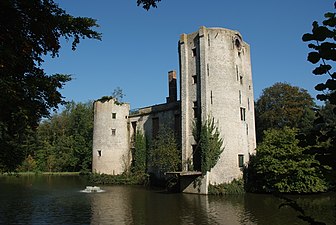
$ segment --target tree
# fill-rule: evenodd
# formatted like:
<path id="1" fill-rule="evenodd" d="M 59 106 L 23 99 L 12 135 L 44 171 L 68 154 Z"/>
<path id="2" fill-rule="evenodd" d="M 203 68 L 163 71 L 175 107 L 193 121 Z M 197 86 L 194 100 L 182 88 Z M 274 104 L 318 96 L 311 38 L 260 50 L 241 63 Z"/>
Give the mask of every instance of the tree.
<path id="1" fill-rule="evenodd" d="M 146 171 L 146 161 L 147 157 L 146 145 L 146 141 L 145 137 L 141 131 L 137 130 L 135 136 L 135 145 L 133 163 L 133 172 L 137 173 L 137 172 L 141 173 L 145 173 Z"/>
<path id="2" fill-rule="evenodd" d="M 173 130 L 168 127 L 164 126 L 159 129 L 157 136 L 153 139 L 150 147 L 149 156 L 149 165 L 160 173 L 162 174 L 169 171 L 177 171 L 181 164 L 181 157 L 177 145 Z"/>
<path id="3" fill-rule="evenodd" d="M 328 100 L 331 104 L 336 105 L 336 72 L 333 72 L 332 63 L 336 61 L 336 29 L 336 17 L 334 12 L 329 12 L 324 15 L 326 19 L 323 21 L 323 25 L 319 25 L 317 21 L 314 21 L 312 25 L 312 33 L 307 33 L 303 35 L 302 40 L 305 42 L 313 42 L 308 45 L 313 51 L 308 54 L 307 60 L 312 63 L 316 65 L 320 61 L 320 65 L 313 70 L 313 74 L 319 76 L 325 75 L 329 77 L 326 82 L 318 84 L 314 87 L 318 91 L 322 91 L 322 94 L 317 95 L 317 99 L 324 101 Z M 336 1 L 334 5 L 336 9 Z M 336 109 L 334 112 L 336 113 Z"/>
<path id="4" fill-rule="evenodd" d="M 35 156 L 37 160 L 37 166 L 42 171 L 87 171 L 91 168 L 93 128 L 93 107 L 92 102 L 82 103 L 77 103 L 71 102 L 66 104 L 66 108 L 60 114 L 55 114 L 49 119 L 42 122 L 38 128 L 37 137 L 38 140 L 37 149 Z"/>
<path id="5" fill-rule="evenodd" d="M 217 163 L 223 150 L 224 150 L 223 145 L 223 141 L 221 137 L 218 129 L 216 126 L 213 118 L 209 118 L 209 119 L 202 123 L 199 129 L 194 124 L 193 135 L 195 140 L 197 144 L 196 149 L 193 156 L 195 158 L 200 157 L 200 169 L 202 172 L 202 174 L 206 174 L 206 172 L 210 171 Z M 199 169 L 198 167 L 193 169 Z M 195 159 L 194 162 L 195 164 Z"/>
<path id="6" fill-rule="evenodd" d="M 315 97 L 320 100 L 326 103 L 324 108 L 317 112 L 317 117 L 314 122 L 314 126 L 310 133 L 300 139 L 302 140 L 301 144 L 303 146 L 310 146 L 308 153 L 314 154 L 318 154 L 318 159 L 323 165 L 327 165 L 333 168 L 334 172 L 336 168 L 336 128 L 335 124 L 336 108 L 336 73 L 333 67 L 336 60 L 336 12 L 328 12 L 324 14 L 325 19 L 321 25 L 316 21 L 313 22 L 312 32 L 304 34 L 302 38 L 303 42 L 309 42 L 308 47 L 313 50 L 308 55 L 307 60 L 314 64 L 321 63 L 312 71 L 314 75 L 321 76 L 326 76 L 326 81 L 315 86 L 315 90 L 323 92 Z M 332 179 L 335 186 L 336 180 L 335 182 L 336 173 L 335 171 Z M 334 9 L 336 9 L 336 1 L 334 4 Z M 328 169 L 326 174 L 329 174 Z"/>
<path id="7" fill-rule="evenodd" d="M 159 2 L 162 0 L 137 0 L 137 5 L 139 6 L 141 5 L 144 9 L 149 10 L 151 7 L 156 8 L 157 6 L 157 2 Z"/>
<path id="8" fill-rule="evenodd" d="M 0 158 L 0 170 L 13 170 L 22 160 L 24 156 L 20 146 L 25 137 L 26 131 L 30 129 L 36 129 L 41 118 L 49 116 L 51 109 L 57 108 L 58 104 L 64 103 L 63 98 L 59 91 L 66 82 L 70 81 L 70 76 L 61 74 L 47 75 L 41 66 L 43 62 L 43 56 L 49 54 L 53 57 L 58 56 L 61 38 L 72 39 L 72 48 L 74 51 L 81 38 L 91 38 L 100 40 L 102 36 L 91 28 L 97 27 L 96 21 L 90 18 L 78 17 L 74 17 L 68 14 L 51 0 L 32 0 L 28 1 L 16 0 L 1 0 L 0 5 L 0 95 L 0 148 L 2 152 Z"/>
<path id="9" fill-rule="evenodd" d="M 270 128 L 283 128 L 286 126 L 293 128 L 298 128 L 302 132 L 307 132 L 311 128 L 314 117 L 314 113 L 313 108 L 316 107 L 313 99 L 306 90 L 286 83 L 276 83 L 270 87 L 263 90 L 262 94 L 257 101 L 255 106 L 256 120 L 257 139 L 259 142 L 262 138 L 264 131 Z"/>
<path id="10" fill-rule="evenodd" d="M 326 191 L 328 187 L 320 168 L 319 162 L 315 159 L 314 155 L 304 154 L 305 148 L 299 147 L 299 140 L 295 138 L 297 133 L 296 129 L 286 127 L 281 129 L 270 129 L 266 131 L 263 141 L 259 145 L 256 150 L 256 155 L 251 157 L 248 167 L 247 173 L 248 179 L 248 186 L 249 191 L 258 192 L 269 192 L 292 193 L 305 193 L 322 192 Z"/>

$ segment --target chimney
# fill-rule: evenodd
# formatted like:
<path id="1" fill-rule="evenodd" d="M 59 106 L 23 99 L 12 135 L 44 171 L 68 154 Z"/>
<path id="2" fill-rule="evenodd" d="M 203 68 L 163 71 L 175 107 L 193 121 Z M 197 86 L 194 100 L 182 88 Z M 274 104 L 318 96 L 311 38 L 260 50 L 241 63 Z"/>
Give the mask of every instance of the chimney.
<path id="1" fill-rule="evenodd" d="M 169 93 L 169 97 L 167 97 L 167 103 L 176 102 L 177 100 L 177 90 L 176 75 L 176 71 L 173 70 L 168 72 L 168 77 Z"/>

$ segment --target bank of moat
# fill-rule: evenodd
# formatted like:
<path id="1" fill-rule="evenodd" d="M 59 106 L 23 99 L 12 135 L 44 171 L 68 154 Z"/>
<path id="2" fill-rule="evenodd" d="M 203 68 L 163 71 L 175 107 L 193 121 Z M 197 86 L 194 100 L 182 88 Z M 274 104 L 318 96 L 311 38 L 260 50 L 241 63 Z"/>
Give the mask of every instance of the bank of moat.
<path id="1" fill-rule="evenodd" d="M 178 136 L 181 148 L 182 163 L 181 167 L 183 172 L 191 170 L 190 165 L 197 161 L 193 153 L 196 144 L 192 133 L 194 120 L 204 121 L 211 116 L 215 120 L 223 141 L 224 149 L 215 167 L 202 178 L 203 188 L 200 193 L 207 193 L 208 184 L 217 184 L 231 181 L 242 176 L 242 168 L 248 162 L 250 155 L 254 153 L 256 145 L 255 132 L 253 88 L 249 45 L 243 39 L 239 32 L 223 28 L 212 28 L 200 27 L 199 31 L 189 34 L 182 34 L 178 43 L 180 84 L 180 100 L 177 99 L 177 80 L 175 71 L 168 72 L 168 78 L 169 94 L 165 103 L 142 108 L 131 112 L 129 103 L 115 104 L 114 98 L 104 102 L 97 100 L 94 104 L 93 166 L 93 172 L 109 174 L 121 174 L 131 166 L 132 157 L 133 137 L 137 130 L 141 131 L 149 138 L 155 137 L 161 126 L 170 126 Z M 186 187 L 186 192 L 195 192 Z"/>

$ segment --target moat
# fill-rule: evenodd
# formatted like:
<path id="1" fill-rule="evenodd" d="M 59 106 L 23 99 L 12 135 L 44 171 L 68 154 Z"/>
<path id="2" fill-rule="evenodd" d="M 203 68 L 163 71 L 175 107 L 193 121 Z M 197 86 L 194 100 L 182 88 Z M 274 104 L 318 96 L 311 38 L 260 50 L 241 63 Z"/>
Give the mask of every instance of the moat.
<path id="1" fill-rule="evenodd" d="M 139 186 L 120 186 L 116 185 L 106 186 L 99 186 L 105 191 L 98 193 L 86 193 L 80 192 L 88 185 L 85 177 L 75 176 L 0 176 L 0 224 L 124 224 L 226 224 L 230 225 L 241 224 L 277 225 L 290 224 L 308 224 L 295 217 L 299 214 L 289 207 L 278 208 L 283 201 L 273 196 L 261 194 L 247 194 L 239 196 L 211 196 L 187 194 L 170 194 L 160 190 L 154 190 Z M 319 221 L 329 224 L 336 224 L 336 194 L 332 193 L 325 194 L 297 196 L 287 196 L 296 200 L 304 209 L 306 214 Z"/>

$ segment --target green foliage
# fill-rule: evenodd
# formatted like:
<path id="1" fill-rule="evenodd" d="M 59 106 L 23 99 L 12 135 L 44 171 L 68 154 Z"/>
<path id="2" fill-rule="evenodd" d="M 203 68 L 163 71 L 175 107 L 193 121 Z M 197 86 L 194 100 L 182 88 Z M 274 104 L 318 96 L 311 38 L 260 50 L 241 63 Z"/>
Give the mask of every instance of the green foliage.
<path id="1" fill-rule="evenodd" d="M 224 150 L 223 145 L 223 141 L 221 137 L 218 129 L 216 126 L 213 118 L 209 118 L 209 119 L 202 123 L 198 130 L 196 124 L 194 125 L 193 134 L 195 140 L 197 144 L 196 151 L 201 158 L 201 172 L 204 174 L 212 169 L 217 163 L 223 150 Z"/>
<path id="2" fill-rule="evenodd" d="M 314 113 L 313 109 L 315 106 L 313 99 L 307 91 L 307 90 L 285 83 L 275 83 L 274 85 L 263 90 L 262 94 L 255 104 L 257 139 L 258 141 L 262 140 L 263 131 L 264 131 L 270 128 L 284 128 L 285 126 L 293 128 L 298 128 L 300 131 L 305 133 L 311 129 L 314 118 Z"/>
<path id="3" fill-rule="evenodd" d="M 63 87 L 65 83 L 71 80 L 70 76 L 61 74 L 47 75 L 41 66 L 44 56 L 49 54 L 53 57 L 58 56 L 60 45 L 60 38 L 73 39 L 72 44 L 72 49 L 75 49 L 81 38 L 100 39 L 100 34 L 92 30 L 93 27 L 97 27 L 96 21 L 92 19 L 83 17 L 74 17 L 68 14 L 63 10 L 52 0 L 32 0 L 28 1 L 16 0 L 2 0 L 0 3 L 0 25 L 1 29 L 0 62 L 0 148 L 2 152 L 0 159 L 0 169 L 6 171 L 10 171 L 14 170 L 26 156 L 21 147 L 29 131 L 36 129 L 41 118 L 49 116 L 51 109 L 57 108 L 58 104 L 64 103 L 63 98 L 59 90 Z"/>
<path id="4" fill-rule="evenodd" d="M 143 173 L 134 173 L 126 174 L 126 173 L 119 175 L 114 175 L 100 174 L 94 173 L 89 175 L 88 179 L 90 184 L 118 184 L 137 185 L 147 185 L 149 182 L 149 177 L 147 174 Z"/>
<path id="5" fill-rule="evenodd" d="M 323 192 L 327 190 L 327 185 L 321 172 L 319 162 L 315 159 L 314 155 L 304 154 L 304 149 L 298 145 L 299 141 L 296 137 L 297 130 L 286 127 L 282 129 L 272 129 L 265 131 L 264 139 L 257 148 L 256 156 L 251 157 L 247 171 L 247 175 L 248 183 L 247 187 L 249 191 L 256 192 L 269 192 L 292 193 L 306 193 Z"/>
<path id="6" fill-rule="evenodd" d="M 177 146 L 177 143 L 174 134 L 173 130 L 167 127 L 160 127 L 157 136 L 152 141 L 150 146 L 149 157 L 149 165 L 158 171 L 162 174 L 169 171 L 177 171 L 181 165 L 181 161 L 180 152 Z"/>
<path id="7" fill-rule="evenodd" d="M 74 102 L 69 102 L 61 113 L 55 114 L 49 119 L 43 121 L 38 128 L 34 151 L 29 152 L 36 161 L 38 171 L 60 172 L 69 171 L 87 171 L 91 169 L 92 142 L 93 128 L 93 113 L 92 102 L 75 104 Z"/>
<path id="8" fill-rule="evenodd" d="M 230 183 L 225 183 L 212 185 L 212 184 L 209 185 L 208 194 L 213 195 L 237 195 L 244 194 L 245 192 L 244 187 L 244 183 L 242 179 L 235 179 Z"/>
<path id="9" fill-rule="evenodd" d="M 133 166 L 132 171 L 136 173 L 137 172 L 143 172 L 143 174 L 146 170 L 146 159 L 147 155 L 146 146 L 146 141 L 145 137 L 141 131 L 137 130 L 137 131 L 135 135 L 135 148 L 134 153 Z"/>

